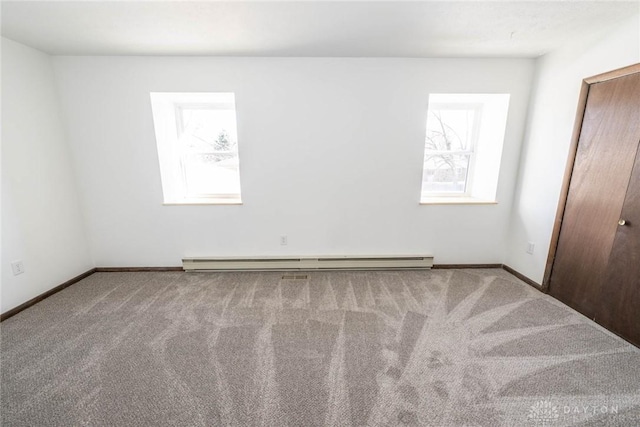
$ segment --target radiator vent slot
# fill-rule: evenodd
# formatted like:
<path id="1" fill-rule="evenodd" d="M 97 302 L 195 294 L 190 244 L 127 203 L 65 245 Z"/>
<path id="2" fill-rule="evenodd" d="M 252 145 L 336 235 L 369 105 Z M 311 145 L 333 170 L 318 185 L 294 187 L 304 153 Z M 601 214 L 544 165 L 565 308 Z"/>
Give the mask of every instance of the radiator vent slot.
<path id="1" fill-rule="evenodd" d="M 402 256 L 377 256 L 368 255 L 364 256 L 347 256 L 341 257 L 337 256 L 301 257 L 225 257 L 203 258 L 183 258 L 183 270 L 192 272 L 205 271 L 275 271 L 318 270 L 365 270 L 388 269 L 430 269 L 433 264 L 433 257 L 420 255 Z"/>
<path id="2" fill-rule="evenodd" d="M 308 279 L 308 275 L 283 275 L 282 278 L 284 280 L 304 280 Z"/>

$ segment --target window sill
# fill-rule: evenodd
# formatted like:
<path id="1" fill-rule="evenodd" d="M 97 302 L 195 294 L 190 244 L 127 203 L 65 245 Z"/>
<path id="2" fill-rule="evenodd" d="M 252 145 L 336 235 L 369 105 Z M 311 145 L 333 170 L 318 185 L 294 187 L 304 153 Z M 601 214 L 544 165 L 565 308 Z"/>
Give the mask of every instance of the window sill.
<path id="1" fill-rule="evenodd" d="M 206 199 L 187 199 L 176 201 L 172 201 L 164 202 L 163 205 L 166 206 L 194 205 L 243 205 L 242 201 L 239 199 L 215 199 L 210 198 Z"/>
<path id="2" fill-rule="evenodd" d="M 495 205 L 499 202 L 485 199 L 481 199 L 470 197 L 430 197 L 421 200 L 419 205 Z"/>

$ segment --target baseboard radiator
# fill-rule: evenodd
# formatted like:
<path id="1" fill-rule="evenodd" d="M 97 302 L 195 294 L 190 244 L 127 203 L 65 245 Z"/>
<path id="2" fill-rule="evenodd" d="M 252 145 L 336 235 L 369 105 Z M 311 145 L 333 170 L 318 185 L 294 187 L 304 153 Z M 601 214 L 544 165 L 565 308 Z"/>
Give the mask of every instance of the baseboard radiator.
<path id="1" fill-rule="evenodd" d="M 188 272 L 223 271 L 281 271 L 304 270 L 353 270 L 400 269 L 430 269 L 433 265 L 433 256 L 333 256 L 311 257 L 233 257 L 197 258 L 183 258 L 183 269 Z"/>

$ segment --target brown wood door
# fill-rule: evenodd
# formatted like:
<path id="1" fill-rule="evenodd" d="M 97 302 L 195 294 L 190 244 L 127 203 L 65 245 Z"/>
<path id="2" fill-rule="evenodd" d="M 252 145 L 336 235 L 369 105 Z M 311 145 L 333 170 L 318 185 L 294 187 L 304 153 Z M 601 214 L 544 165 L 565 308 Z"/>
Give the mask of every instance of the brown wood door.
<path id="1" fill-rule="evenodd" d="M 631 241 L 635 238 L 637 243 L 638 235 L 630 235 L 639 228 L 633 226 L 633 222 L 640 224 L 640 218 L 631 220 L 627 228 L 619 227 L 618 222 L 623 214 L 627 190 L 635 187 L 629 185 L 637 154 L 640 137 L 640 72 L 590 85 L 563 217 L 549 283 L 549 294 L 596 321 L 606 321 L 609 328 L 620 334 L 622 317 L 606 314 L 620 307 L 622 294 L 637 296 L 638 276 L 632 277 L 632 267 L 618 273 L 612 272 L 619 266 L 629 266 L 639 262 L 633 256 Z M 627 202 L 630 210 L 638 211 L 638 207 L 631 207 L 635 200 L 632 195 Z M 619 231 L 627 237 L 618 237 Z M 615 260 L 611 259 L 615 247 Z M 616 280 L 616 284 L 606 283 Z"/>
<path id="2" fill-rule="evenodd" d="M 640 148 L 639 146 L 634 167 L 626 194 L 626 198 L 622 209 L 620 221 L 611 252 L 605 280 L 602 286 L 595 320 L 599 323 L 640 347 Z"/>

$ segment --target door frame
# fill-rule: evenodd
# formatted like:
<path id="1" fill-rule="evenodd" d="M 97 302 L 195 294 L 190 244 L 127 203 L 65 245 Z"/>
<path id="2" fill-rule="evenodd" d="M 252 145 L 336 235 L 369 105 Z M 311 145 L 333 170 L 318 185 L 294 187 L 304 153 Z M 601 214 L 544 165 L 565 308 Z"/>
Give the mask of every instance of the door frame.
<path id="1" fill-rule="evenodd" d="M 547 259 L 542 285 L 542 291 L 546 293 L 549 291 L 550 280 L 554 262 L 565 209 L 579 141 L 589 92 L 591 85 L 611 80 L 640 72 L 640 63 L 632 65 L 583 79 L 580 93 L 575 121 L 562 185 Z"/>

